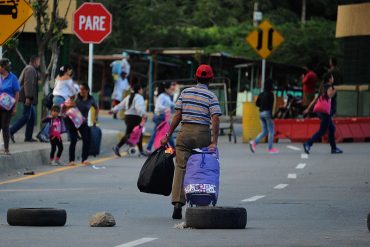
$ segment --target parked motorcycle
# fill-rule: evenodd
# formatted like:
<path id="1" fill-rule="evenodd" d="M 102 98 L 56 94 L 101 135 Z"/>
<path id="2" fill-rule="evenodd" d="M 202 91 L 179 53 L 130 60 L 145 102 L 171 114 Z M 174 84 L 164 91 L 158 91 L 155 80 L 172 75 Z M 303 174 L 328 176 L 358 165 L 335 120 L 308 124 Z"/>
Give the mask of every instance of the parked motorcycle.
<path id="1" fill-rule="evenodd" d="M 302 118 L 303 116 L 304 106 L 303 108 L 302 102 L 303 102 L 301 97 L 296 97 L 291 94 L 288 94 L 287 97 L 288 97 L 286 102 L 283 107 L 279 108 L 274 115 L 274 118 L 280 119 L 297 118 Z"/>

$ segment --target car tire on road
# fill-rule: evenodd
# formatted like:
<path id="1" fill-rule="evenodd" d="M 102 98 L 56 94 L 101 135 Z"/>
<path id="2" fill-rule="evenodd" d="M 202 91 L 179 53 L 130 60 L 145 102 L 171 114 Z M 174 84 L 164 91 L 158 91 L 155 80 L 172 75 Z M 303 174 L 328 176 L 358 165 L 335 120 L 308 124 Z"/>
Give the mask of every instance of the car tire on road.
<path id="1" fill-rule="evenodd" d="M 367 224 L 368 230 L 370 233 L 370 212 L 367 217 Z"/>
<path id="2" fill-rule="evenodd" d="M 185 214 L 186 222 L 187 227 L 203 229 L 245 229 L 247 222 L 247 212 L 245 208 L 229 207 L 210 207 L 188 207 Z"/>
<path id="3" fill-rule="evenodd" d="M 7 216 L 7 221 L 9 225 L 16 226 L 64 226 L 66 222 L 67 215 L 65 209 L 45 208 L 12 208 L 8 209 Z"/>

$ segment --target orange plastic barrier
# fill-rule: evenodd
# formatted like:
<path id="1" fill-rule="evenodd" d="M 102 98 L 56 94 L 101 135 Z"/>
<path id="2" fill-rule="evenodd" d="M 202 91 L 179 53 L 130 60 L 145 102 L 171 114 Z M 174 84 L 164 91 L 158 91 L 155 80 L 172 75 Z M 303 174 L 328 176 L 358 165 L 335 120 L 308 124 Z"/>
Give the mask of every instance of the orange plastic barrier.
<path id="1" fill-rule="evenodd" d="M 280 139 L 289 139 L 293 142 L 304 142 L 308 140 L 319 128 L 320 124 L 320 120 L 317 118 L 313 118 L 309 119 L 275 119 L 275 134 L 274 138 L 276 142 Z M 365 117 L 361 118 L 334 118 L 334 122 L 336 127 L 336 133 L 335 137 L 337 142 L 366 142 L 370 141 L 370 117 Z M 327 136 L 324 136 L 322 141 L 327 142 Z"/>

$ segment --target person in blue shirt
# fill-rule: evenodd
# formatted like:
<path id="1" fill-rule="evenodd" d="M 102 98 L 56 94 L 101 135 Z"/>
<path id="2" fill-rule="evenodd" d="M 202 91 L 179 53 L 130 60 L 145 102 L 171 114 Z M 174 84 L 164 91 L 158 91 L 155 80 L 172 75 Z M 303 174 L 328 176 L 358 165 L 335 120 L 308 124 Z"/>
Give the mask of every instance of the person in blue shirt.
<path id="1" fill-rule="evenodd" d="M 0 130 L 2 130 L 4 142 L 4 149 L 0 154 L 6 155 L 10 155 L 9 148 L 9 141 L 10 137 L 9 132 L 9 128 L 11 117 L 16 114 L 16 106 L 18 102 L 20 88 L 18 79 L 11 71 L 10 73 L 11 68 L 11 64 L 10 59 L 4 58 L 0 60 L 0 98 L 5 100 L 5 98 L 14 100 L 14 102 L 9 110 L 7 110 L 5 105 L 2 106 L 2 103 L 0 103 Z"/>
<path id="2" fill-rule="evenodd" d="M 146 149 L 147 154 L 150 154 L 155 138 L 157 131 L 157 126 L 161 123 L 166 120 L 166 114 L 170 114 L 170 112 L 174 109 L 175 105 L 171 97 L 173 94 L 172 83 L 168 81 L 169 82 L 163 82 L 159 85 L 158 90 L 158 97 L 156 101 L 153 118 L 154 126 L 151 136 L 147 146 L 147 151 Z M 174 138 L 169 138 L 169 143 L 174 149 L 175 145 L 173 139 Z"/>

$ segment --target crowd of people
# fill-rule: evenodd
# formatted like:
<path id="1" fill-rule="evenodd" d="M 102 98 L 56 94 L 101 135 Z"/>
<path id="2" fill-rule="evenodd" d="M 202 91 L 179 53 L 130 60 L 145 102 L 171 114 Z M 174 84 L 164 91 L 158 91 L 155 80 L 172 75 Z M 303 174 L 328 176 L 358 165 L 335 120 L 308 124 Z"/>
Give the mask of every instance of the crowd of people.
<path id="1" fill-rule="evenodd" d="M 68 63 L 59 68 L 52 93 L 53 97 L 49 116 L 42 121 L 48 123 L 51 127 L 49 139 L 51 144 L 50 164 L 61 164 L 60 159 L 63 149 L 61 134 L 66 133 L 70 141 L 69 152 L 69 164 L 74 166 L 76 144 L 78 139 L 82 139 L 82 163 L 88 165 L 90 136 L 89 127 L 86 120 L 91 107 L 95 108 L 96 120 L 99 112 L 98 105 L 90 94 L 88 85 L 84 83 L 78 86 L 73 81 L 73 67 Z M 11 62 L 5 58 L 1 60 L 0 67 L 1 81 L 0 88 L 1 98 L 5 95 L 10 98 L 12 105 L 8 110 L 0 106 L 0 127 L 3 134 L 4 148 L 1 154 L 10 155 L 9 146 L 9 140 L 15 143 L 14 135 L 24 126 L 26 126 L 24 142 L 37 142 L 33 137 L 33 132 L 35 124 L 35 108 L 38 102 L 39 76 L 37 70 L 40 65 L 40 57 L 32 56 L 29 64 L 23 70 L 18 79 L 11 71 Z M 310 65 L 306 67 L 306 72 L 302 78 L 303 104 L 305 108 L 305 114 L 313 110 L 320 119 L 320 130 L 303 144 L 305 152 L 309 153 L 314 142 L 318 140 L 328 131 L 332 153 L 343 153 L 335 144 L 335 126 L 332 118 L 336 113 L 336 93 L 335 86 L 342 82 L 341 75 L 335 58 L 330 58 L 329 63 L 329 69 L 324 75 L 319 90 L 319 94 L 315 96 L 316 86 L 320 78 Z M 111 112 L 116 119 L 118 111 L 125 110 L 124 121 L 126 125 L 126 132 L 117 145 L 113 147 L 113 152 L 120 157 L 120 148 L 126 144 L 135 127 L 147 121 L 146 107 L 143 95 L 143 87 L 139 84 L 130 85 L 128 77 L 130 70 L 130 65 L 127 60 L 129 55 L 124 54 L 123 60 L 112 63 L 115 81 L 115 86 L 112 95 L 112 107 Z M 151 153 L 155 139 L 159 135 L 157 127 L 164 122 L 170 123 L 170 116 L 175 110 L 174 94 L 176 90 L 176 84 L 170 81 L 157 84 L 157 94 L 152 121 L 154 125 L 149 142 L 144 150 L 141 136 L 137 144 L 141 156 L 147 156 Z M 269 153 L 276 153 L 280 151 L 273 147 L 274 130 L 273 111 L 275 96 L 273 92 L 273 80 L 267 78 L 263 92 L 257 98 L 256 104 L 259 108 L 262 131 L 256 138 L 250 142 L 250 149 L 254 154 L 261 139 L 267 136 Z M 22 114 L 11 127 L 9 122 L 16 112 L 16 105 L 19 101 L 23 106 Z M 172 137 L 167 140 L 172 147 L 176 146 Z M 322 110 L 319 106 L 324 105 L 331 110 Z M 74 116 L 76 110 L 82 114 Z M 56 158 L 54 154 L 58 147 L 58 152 Z"/>
<path id="2" fill-rule="evenodd" d="M 46 131 L 51 146 L 50 159 L 49 164 L 56 165 L 65 165 L 60 160 L 63 150 L 62 134 L 66 133 L 70 141 L 69 152 L 69 161 L 68 165 L 76 165 L 75 158 L 76 144 L 78 139 L 82 138 L 82 164 L 87 165 L 91 164 L 88 160 L 90 143 L 90 130 L 87 123 L 88 115 L 91 107 L 95 108 L 95 119 L 97 119 L 99 111 L 98 105 L 90 94 L 90 90 L 88 85 L 84 83 L 77 85 L 72 81 L 73 69 L 70 64 L 65 64 L 59 68 L 52 94 L 52 104 L 49 115 L 46 118 L 42 119 L 43 127 L 42 131 Z M 0 129 L 3 135 L 4 145 L 3 155 L 11 155 L 9 144 L 10 140 L 15 143 L 14 135 L 24 126 L 26 126 L 24 142 L 37 142 L 33 135 L 36 118 L 36 114 L 35 109 L 38 103 L 39 74 L 37 70 L 40 65 L 40 59 L 37 55 L 30 57 L 30 63 L 22 71 L 18 79 L 11 71 L 11 61 L 6 58 L 0 59 Z M 17 104 L 18 102 L 22 103 L 23 107 L 22 115 L 16 120 L 14 124 L 10 127 L 11 118 L 16 114 Z"/>

